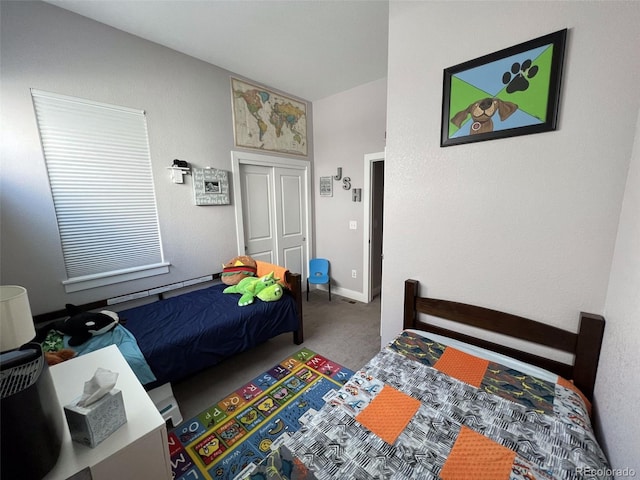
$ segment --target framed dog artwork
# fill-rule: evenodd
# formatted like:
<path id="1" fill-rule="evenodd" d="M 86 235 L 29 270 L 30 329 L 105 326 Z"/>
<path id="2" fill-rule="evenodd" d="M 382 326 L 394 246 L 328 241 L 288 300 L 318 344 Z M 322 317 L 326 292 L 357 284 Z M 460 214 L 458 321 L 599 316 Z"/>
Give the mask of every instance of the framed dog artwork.
<path id="1" fill-rule="evenodd" d="M 444 70 L 441 134 L 441 147 L 548 131 L 556 130 L 567 28 L 463 63 Z"/>

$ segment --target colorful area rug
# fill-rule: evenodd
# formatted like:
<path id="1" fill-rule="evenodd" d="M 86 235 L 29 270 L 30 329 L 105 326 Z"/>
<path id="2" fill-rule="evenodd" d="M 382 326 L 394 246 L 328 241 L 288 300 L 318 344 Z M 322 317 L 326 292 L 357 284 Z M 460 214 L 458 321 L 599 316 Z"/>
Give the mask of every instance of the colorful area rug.
<path id="1" fill-rule="evenodd" d="M 242 472 L 247 472 L 266 458 L 287 435 L 298 430 L 305 417 L 320 409 L 332 392 L 337 390 L 352 376 L 354 372 L 306 348 L 299 351 L 218 402 L 197 416 L 184 422 L 169 432 L 169 447 L 174 480 L 192 480 L 209 479 L 232 480 Z"/>

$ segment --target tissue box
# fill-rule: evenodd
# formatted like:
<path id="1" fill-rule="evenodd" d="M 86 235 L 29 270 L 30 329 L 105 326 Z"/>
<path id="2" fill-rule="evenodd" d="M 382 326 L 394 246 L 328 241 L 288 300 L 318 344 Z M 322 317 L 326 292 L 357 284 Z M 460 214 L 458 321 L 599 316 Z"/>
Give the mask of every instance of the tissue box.
<path id="1" fill-rule="evenodd" d="M 64 411 L 70 431 L 71 437 L 74 441 L 87 445 L 92 448 L 99 444 L 127 421 L 122 394 L 121 390 L 113 389 L 94 403 L 85 407 L 76 406 L 81 397 L 76 398 L 71 404 L 64 406 Z"/>

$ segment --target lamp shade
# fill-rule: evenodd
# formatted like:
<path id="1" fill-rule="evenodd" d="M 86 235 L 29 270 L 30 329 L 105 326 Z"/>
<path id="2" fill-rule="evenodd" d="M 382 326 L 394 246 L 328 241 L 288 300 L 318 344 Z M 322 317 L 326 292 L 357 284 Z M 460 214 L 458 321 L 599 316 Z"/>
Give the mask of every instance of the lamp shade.
<path id="1" fill-rule="evenodd" d="M 0 351 L 4 352 L 10 350 L 15 349 L 34 339 L 35 335 L 35 330 L 26 289 L 20 286 L 0 286 Z"/>

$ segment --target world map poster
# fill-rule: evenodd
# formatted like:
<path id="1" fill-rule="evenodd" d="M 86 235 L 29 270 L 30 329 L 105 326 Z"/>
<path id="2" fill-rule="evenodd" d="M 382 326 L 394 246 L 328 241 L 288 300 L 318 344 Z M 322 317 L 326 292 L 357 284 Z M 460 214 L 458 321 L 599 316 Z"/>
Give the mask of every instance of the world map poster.
<path id="1" fill-rule="evenodd" d="M 236 146 L 298 155 L 307 156 L 307 127 L 306 104 L 262 87 L 233 78 L 231 78 L 235 141 Z"/>

